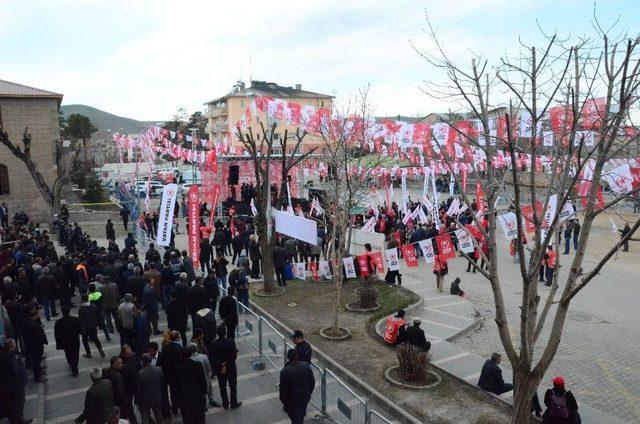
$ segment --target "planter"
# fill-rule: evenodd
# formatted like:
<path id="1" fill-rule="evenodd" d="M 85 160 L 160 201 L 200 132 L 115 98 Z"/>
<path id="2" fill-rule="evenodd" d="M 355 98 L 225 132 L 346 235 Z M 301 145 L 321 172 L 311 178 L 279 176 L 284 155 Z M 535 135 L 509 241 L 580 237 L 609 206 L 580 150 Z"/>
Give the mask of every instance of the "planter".
<path id="1" fill-rule="evenodd" d="M 382 305 L 378 302 L 377 301 L 375 306 L 370 308 L 361 308 L 358 301 L 354 301 L 354 302 L 347 303 L 345 306 L 346 309 L 352 312 L 363 313 L 367 313 L 375 311 L 381 308 Z"/>
<path id="2" fill-rule="evenodd" d="M 338 341 L 347 339 L 351 337 L 351 331 L 344 327 L 339 327 L 340 334 L 335 335 L 330 333 L 332 327 L 324 327 L 319 332 L 322 337 L 326 339 Z"/>
<path id="3" fill-rule="evenodd" d="M 427 371 L 428 375 L 428 381 L 424 384 L 420 385 L 416 383 L 412 383 L 404 382 L 401 378 L 399 374 L 399 365 L 395 365 L 389 367 L 385 369 L 384 375 L 385 379 L 394 385 L 407 389 L 416 390 L 423 390 L 433 388 L 437 386 L 441 383 L 441 377 L 433 371 Z"/>
<path id="4" fill-rule="evenodd" d="M 252 294 L 258 297 L 275 297 L 283 295 L 286 291 L 286 287 L 275 286 L 274 288 L 274 292 L 270 293 L 265 293 L 264 288 L 260 288 L 253 291 Z"/>

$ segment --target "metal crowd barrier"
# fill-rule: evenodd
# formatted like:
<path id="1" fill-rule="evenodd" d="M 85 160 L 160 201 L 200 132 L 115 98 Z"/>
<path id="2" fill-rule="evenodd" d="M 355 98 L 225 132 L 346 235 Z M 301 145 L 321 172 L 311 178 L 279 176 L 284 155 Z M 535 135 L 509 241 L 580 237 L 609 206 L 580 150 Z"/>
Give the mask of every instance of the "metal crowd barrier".
<path id="1" fill-rule="evenodd" d="M 338 424 L 391 424 L 393 423 L 371 408 L 367 402 L 346 384 L 333 372 L 333 371 L 312 362 L 310 366 L 314 374 L 316 385 L 309 404 L 317 411 L 316 418 L 325 420 Z M 236 337 L 245 341 L 256 354 L 252 361 L 256 369 L 264 369 L 267 362 L 277 370 L 281 370 L 286 364 L 288 350 L 293 348 L 287 335 L 283 335 L 267 318 L 257 312 L 250 306 L 244 305 L 236 299 L 239 321 L 236 330 Z M 201 269 L 196 269 L 196 275 L 205 276 Z M 221 295 L 227 295 L 226 288 L 220 287 Z"/>

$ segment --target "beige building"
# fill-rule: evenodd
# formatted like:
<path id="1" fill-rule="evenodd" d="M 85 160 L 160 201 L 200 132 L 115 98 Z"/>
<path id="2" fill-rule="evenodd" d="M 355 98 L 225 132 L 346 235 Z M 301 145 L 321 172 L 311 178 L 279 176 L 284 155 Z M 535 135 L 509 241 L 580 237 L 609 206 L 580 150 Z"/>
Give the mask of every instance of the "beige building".
<path id="1" fill-rule="evenodd" d="M 59 110 L 63 95 L 11 82 L 0 80 L 0 104 L 3 126 L 13 143 L 23 148 L 22 139 L 25 127 L 29 127 L 29 132 L 32 136 L 31 147 L 31 156 L 42 176 L 51 186 L 56 178 L 55 159 L 55 142 L 60 139 L 59 126 Z M 17 159 L 6 146 L 0 144 L 0 202 L 4 202 L 9 209 L 10 219 L 17 212 L 24 211 L 37 221 L 51 221 L 51 215 L 32 177 L 23 162 Z"/>
<path id="2" fill-rule="evenodd" d="M 243 146 L 235 135 L 235 125 L 242 117 L 246 109 L 257 96 L 267 96 L 322 108 L 332 108 L 333 96 L 313 92 L 302 89 L 302 85 L 297 84 L 293 87 L 284 87 L 272 82 L 256 81 L 251 81 L 250 87 L 246 87 L 243 82 L 238 82 L 228 94 L 206 103 L 208 123 L 207 130 L 210 135 L 210 140 L 217 141 L 229 136 L 234 146 Z M 314 146 L 318 147 L 317 153 L 321 153 L 323 141 L 318 137 L 311 135 L 306 135 L 300 153 L 304 153 Z M 274 140 L 281 140 L 286 129 L 290 136 L 296 132 L 296 127 L 289 125 L 280 125 L 274 134 Z M 261 134 L 260 125 L 253 119 L 251 125 L 254 134 Z M 260 121 L 266 124 L 267 120 L 265 114 L 261 112 Z M 282 150 L 274 145 L 274 153 L 279 154 Z M 295 141 L 288 141 L 287 151 L 290 147 Z"/>

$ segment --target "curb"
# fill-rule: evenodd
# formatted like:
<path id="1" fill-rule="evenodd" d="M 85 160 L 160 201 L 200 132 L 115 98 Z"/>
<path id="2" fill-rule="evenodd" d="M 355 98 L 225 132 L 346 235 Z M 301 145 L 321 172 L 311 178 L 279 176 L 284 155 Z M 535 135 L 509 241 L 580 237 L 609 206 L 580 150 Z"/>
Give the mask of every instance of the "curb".
<path id="1" fill-rule="evenodd" d="M 345 368 L 312 344 L 313 350 L 325 361 L 325 366 L 333 371 L 341 373 L 341 377 L 347 382 L 366 393 L 367 396 L 373 399 L 388 413 L 392 415 L 402 423 L 409 424 L 422 424 L 422 422 L 405 411 L 365 382 Z M 251 303 L 254 308 L 273 322 L 277 326 L 287 333 L 291 333 L 292 330 L 256 304 Z"/>

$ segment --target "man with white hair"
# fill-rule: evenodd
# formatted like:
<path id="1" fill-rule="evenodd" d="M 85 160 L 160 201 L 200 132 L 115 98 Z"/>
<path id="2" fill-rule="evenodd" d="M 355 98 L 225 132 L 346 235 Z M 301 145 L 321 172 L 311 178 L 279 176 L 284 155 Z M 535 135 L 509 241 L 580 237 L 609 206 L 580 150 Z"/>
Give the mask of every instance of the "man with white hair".
<path id="1" fill-rule="evenodd" d="M 88 424 L 103 424 L 107 422 L 109 418 L 111 409 L 115 406 L 113 395 L 113 387 L 111 381 L 107 379 L 102 379 L 102 370 L 98 367 L 93 367 L 90 374 L 92 385 L 88 390 L 85 397 L 84 408 L 82 414 L 74 422 L 81 423 L 86 420 Z"/>

